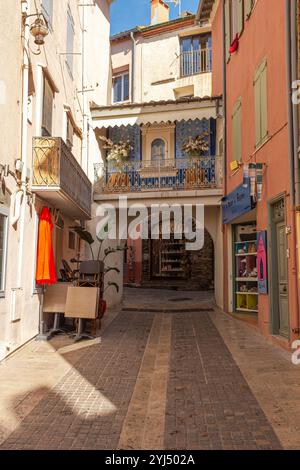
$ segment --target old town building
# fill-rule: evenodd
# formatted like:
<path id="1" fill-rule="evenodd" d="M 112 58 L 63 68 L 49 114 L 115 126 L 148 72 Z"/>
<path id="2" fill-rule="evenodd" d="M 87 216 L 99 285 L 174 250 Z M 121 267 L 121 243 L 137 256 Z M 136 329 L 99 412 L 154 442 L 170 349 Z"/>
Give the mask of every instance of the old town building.
<path id="1" fill-rule="evenodd" d="M 272 2 L 272 9 L 268 1 L 214 1 L 204 0 L 199 4 L 198 17 L 201 22 L 212 25 L 213 62 L 222 73 L 213 82 L 212 94 L 224 93 L 225 123 L 225 161 L 224 196 L 222 204 L 224 263 L 224 310 L 258 327 L 264 335 L 288 348 L 299 335 L 299 223 L 295 224 L 299 219 L 299 190 L 298 117 L 297 106 L 292 104 L 293 83 L 298 77 L 296 52 L 299 2 L 293 1 Z"/>
<path id="2" fill-rule="evenodd" d="M 107 88 L 109 57 L 109 1 L 84 2 L 84 6 L 75 0 L 64 2 L 53 0 L 13 0 L 9 2 L 1 2 L 0 13 L 2 32 L 0 63 L 1 71 L 0 86 L 1 139 L 0 162 L 1 185 L 0 190 L 0 360 L 38 334 L 41 299 L 41 291 L 35 286 L 35 274 L 38 216 L 44 205 L 52 210 L 54 224 L 53 236 L 56 267 L 58 278 L 63 267 L 62 259 L 72 266 L 70 259 L 77 258 L 83 247 L 74 231 L 69 228 L 91 218 L 92 183 L 90 179 L 97 156 L 90 127 L 89 101 L 93 100 L 105 104 L 107 100 Z"/>
<path id="3" fill-rule="evenodd" d="M 96 178 L 94 200 L 99 204 L 105 202 L 117 205 L 120 195 L 126 195 L 130 203 L 142 203 L 149 207 L 154 203 L 205 204 L 205 237 L 203 249 L 187 252 L 183 240 L 177 240 L 174 236 L 170 241 L 158 240 L 129 240 L 124 267 L 124 279 L 126 283 L 145 286 L 201 290 L 214 289 L 217 304 L 221 306 L 223 285 L 221 220 L 223 130 L 221 93 L 212 94 L 212 75 L 219 72 L 212 65 L 212 45 L 210 25 L 201 26 L 195 16 L 187 12 L 177 19 L 169 20 L 169 6 L 163 1 L 151 0 L 151 24 L 120 33 L 111 37 L 111 52 L 112 72 L 110 102 L 108 106 L 92 106 L 93 125 L 98 138 L 105 136 L 115 143 L 129 140 L 131 145 L 130 155 L 121 170 L 107 160 L 101 139 L 99 141 L 103 162 L 95 166 Z M 202 137 L 207 140 L 207 148 L 202 152 L 190 153 L 183 148 L 187 140 Z"/>

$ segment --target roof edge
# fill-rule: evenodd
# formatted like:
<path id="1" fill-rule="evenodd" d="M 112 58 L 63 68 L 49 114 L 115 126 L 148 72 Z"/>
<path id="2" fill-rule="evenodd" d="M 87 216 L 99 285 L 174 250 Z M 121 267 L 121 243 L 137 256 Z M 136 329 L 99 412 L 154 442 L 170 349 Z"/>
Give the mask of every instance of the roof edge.
<path id="1" fill-rule="evenodd" d="M 89 106 L 92 111 L 98 110 L 100 111 L 105 110 L 126 109 L 130 108 L 145 107 L 173 104 L 185 104 L 198 102 L 211 101 L 216 101 L 222 99 L 222 95 L 213 95 L 215 96 L 196 97 L 184 98 L 180 98 L 173 100 L 167 100 L 153 101 L 138 103 L 129 103 L 117 105 L 116 104 L 112 105 L 108 105 L 104 106 L 93 103 Z"/>

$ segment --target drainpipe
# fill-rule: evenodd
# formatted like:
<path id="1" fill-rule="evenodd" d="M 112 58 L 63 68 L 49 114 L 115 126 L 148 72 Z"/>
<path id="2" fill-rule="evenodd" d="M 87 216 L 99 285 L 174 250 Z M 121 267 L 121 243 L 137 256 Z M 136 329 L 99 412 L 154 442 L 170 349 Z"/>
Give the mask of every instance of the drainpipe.
<path id="1" fill-rule="evenodd" d="M 87 127 L 88 127 L 86 110 L 85 93 L 85 52 L 86 46 L 85 42 L 86 40 L 85 9 L 86 5 L 84 3 L 82 6 L 82 49 L 81 53 L 82 57 L 82 75 L 81 79 L 82 83 L 81 82 L 82 90 L 82 114 L 83 118 L 82 125 L 82 131 L 81 154 L 81 166 L 84 168 L 87 175 L 89 174 L 89 161 L 87 149 Z"/>
<path id="2" fill-rule="evenodd" d="M 298 105 L 293 105 L 293 138 L 294 152 L 293 156 L 294 160 L 294 173 L 295 195 L 295 211 L 293 211 L 295 232 L 296 264 L 296 270 L 297 274 L 296 278 L 297 306 L 297 310 L 298 314 L 297 319 L 297 331 L 295 333 L 300 332 L 300 314 L 299 310 L 300 300 L 299 296 L 300 294 L 300 172 L 299 147 L 299 124 Z M 291 0 L 291 59 L 292 83 L 298 79 L 298 46 L 297 15 L 297 0 Z"/>
<path id="3" fill-rule="evenodd" d="M 226 114 L 227 110 L 227 95 L 226 91 L 227 86 L 226 65 L 226 57 L 227 53 L 226 48 L 225 33 L 226 29 L 225 6 L 225 0 L 223 0 L 222 5 L 222 83 L 223 105 L 223 195 L 225 196 L 227 193 L 227 118 Z M 225 304 L 225 293 L 227 290 L 227 284 L 225 281 L 225 276 L 223 276 L 223 306 L 226 311 L 227 307 Z M 223 247 L 223 262 L 225 267 L 227 259 L 226 257 L 227 253 L 227 249 Z M 224 243 L 224 237 L 226 230 L 226 228 L 223 224 L 222 228 L 223 236 L 223 245 Z M 230 282 L 230 278 L 228 278 L 228 282 Z M 229 306 L 229 298 L 228 300 L 228 308 Z"/>
<path id="4" fill-rule="evenodd" d="M 227 192 L 227 118 L 226 114 L 227 110 L 227 101 L 226 97 L 227 97 L 226 89 L 227 85 L 226 68 L 226 57 L 227 53 L 226 49 L 225 32 L 226 28 L 225 7 L 225 0 L 223 0 L 222 15 L 222 32 L 223 38 L 222 42 L 223 44 L 222 53 L 223 57 L 222 64 L 222 78 L 223 100 L 223 165 L 224 177 L 223 175 L 224 181 L 224 196 Z"/>
<path id="5" fill-rule="evenodd" d="M 21 141 L 21 158 L 23 165 L 21 179 L 21 188 L 23 192 L 23 198 L 21 206 L 20 219 L 20 228 L 18 259 L 17 272 L 17 288 L 21 290 L 22 286 L 23 254 L 24 250 L 25 219 L 26 207 L 26 188 L 27 166 L 28 140 L 28 134 L 27 130 L 28 122 L 28 93 L 29 71 L 29 46 L 28 48 L 30 33 L 30 25 L 28 16 L 30 9 L 30 0 L 22 1 L 22 14 L 24 19 L 23 40 L 23 62 L 22 81 L 23 85 L 22 100 L 22 118 Z"/>
<path id="6" fill-rule="evenodd" d="M 297 69 L 297 53 L 295 44 L 296 36 L 294 37 L 296 30 L 296 4 L 294 0 L 286 0 L 285 5 L 285 18 L 286 48 L 286 70 L 288 110 L 288 137 L 289 143 L 288 148 L 290 180 L 290 197 L 292 212 L 294 230 L 296 231 L 296 238 L 298 238 L 299 233 L 296 229 L 295 205 L 296 199 L 299 195 L 298 191 L 299 187 L 298 187 L 296 195 L 296 184 L 295 171 L 300 163 L 295 161 L 298 157 L 298 117 L 296 117 L 297 109 L 292 102 L 292 83 L 296 77 Z M 294 277 L 295 281 L 295 301 L 298 314 L 296 318 L 295 327 L 291 329 L 295 334 L 299 333 L 300 320 L 299 315 L 299 296 L 298 289 L 297 266 L 297 259 L 296 262 L 296 272 Z"/>
<path id="7" fill-rule="evenodd" d="M 133 104 L 134 100 L 134 86 L 135 68 L 135 52 L 136 44 L 134 34 L 135 33 L 131 32 L 130 35 L 132 42 L 132 53 L 131 78 L 131 101 Z"/>

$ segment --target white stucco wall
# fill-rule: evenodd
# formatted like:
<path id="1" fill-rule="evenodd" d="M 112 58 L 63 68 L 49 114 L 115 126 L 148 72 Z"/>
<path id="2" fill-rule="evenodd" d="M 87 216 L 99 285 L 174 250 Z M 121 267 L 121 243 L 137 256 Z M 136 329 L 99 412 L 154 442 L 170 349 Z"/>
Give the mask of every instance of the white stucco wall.
<path id="1" fill-rule="evenodd" d="M 84 84 L 86 88 L 92 90 L 82 94 L 82 8 L 77 0 L 54 1 L 53 21 L 50 33 L 45 40 L 45 46 L 41 46 L 41 54 L 35 56 L 30 50 L 30 60 L 32 71 L 34 90 L 27 128 L 28 138 L 27 167 L 31 173 L 32 151 L 32 137 L 41 135 L 41 125 L 43 90 L 43 70 L 49 74 L 57 90 L 54 99 L 52 127 L 52 136 L 66 138 L 66 107 L 70 109 L 75 122 L 80 130 L 83 126 L 83 99 L 88 119 L 90 101 L 107 104 L 109 68 L 109 2 L 105 0 L 96 0 L 96 6 L 85 7 L 85 27 L 86 31 Z M 20 261 L 19 254 L 21 236 L 20 221 L 13 228 L 9 222 L 7 264 L 4 296 L 0 296 L 0 360 L 36 335 L 38 331 L 40 297 L 34 290 L 36 245 L 38 222 L 38 214 L 42 206 L 48 202 L 36 199 L 34 204 L 29 204 L 25 200 L 24 239 L 24 250 L 21 262 L 21 286 L 17 286 L 17 272 Z M 0 2 L 1 45 L 0 56 L 0 164 L 8 164 L 13 171 L 15 159 L 21 158 L 22 71 L 23 57 L 21 31 L 22 18 L 21 13 L 21 0 L 11 0 L 7 2 Z M 66 65 L 67 31 L 67 7 L 69 3 L 72 12 L 75 33 L 74 40 L 73 73 L 71 77 Z M 82 162 L 81 139 L 75 135 L 72 152 L 78 162 L 82 164 L 85 171 L 93 166 L 90 158 L 97 159 L 93 138 L 89 144 L 86 160 Z M 14 209 L 14 194 L 19 187 L 11 176 L 5 179 L 7 188 L 4 205 L 7 209 L 11 220 Z M 62 214 L 65 224 L 63 232 L 63 255 L 67 260 L 76 255 L 76 251 L 68 249 L 68 237 L 69 227 L 75 222 L 66 214 Z M 40 7 L 40 1 L 30 0 L 28 14 L 35 14 Z M 16 295 L 16 320 L 11 322 L 12 295 Z M 36 51 L 32 36 L 30 36 L 30 49 Z M 55 228 L 53 234 L 55 250 Z M 30 24 L 34 21 L 35 17 L 31 17 Z M 92 172 L 88 175 L 92 178 Z"/>
<path id="2" fill-rule="evenodd" d="M 134 102 L 144 102 L 174 99 L 191 93 L 201 97 L 211 95 L 211 73 L 204 73 L 186 77 L 180 77 L 180 37 L 209 32 L 208 28 L 201 28 L 193 26 L 183 28 L 179 28 L 170 32 L 166 32 L 148 37 L 144 37 L 140 34 L 136 34 L 136 43 L 134 59 Z M 112 66 L 115 69 L 128 64 L 132 75 L 132 43 L 131 39 L 125 38 L 125 39 L 111 42 Z M 157 83 L 157 82 L 167 81 L 167 83 Z"/>

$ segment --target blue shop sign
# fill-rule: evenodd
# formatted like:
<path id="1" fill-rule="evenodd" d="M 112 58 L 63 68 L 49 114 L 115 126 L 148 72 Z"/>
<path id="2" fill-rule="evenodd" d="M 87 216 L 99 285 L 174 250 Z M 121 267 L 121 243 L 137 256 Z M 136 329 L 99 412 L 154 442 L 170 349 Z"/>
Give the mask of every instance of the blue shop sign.
<path id="1" fill-rule="evenodd" d="M 221 206 L 222 208 L 222 223 L 227 224 L 242 215 L 252 210 L 255 206 L 255 205 L 250 194 L 250 180 L 246 181 L 239 186 L 232 192 L 223 198 Z"/>

